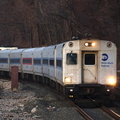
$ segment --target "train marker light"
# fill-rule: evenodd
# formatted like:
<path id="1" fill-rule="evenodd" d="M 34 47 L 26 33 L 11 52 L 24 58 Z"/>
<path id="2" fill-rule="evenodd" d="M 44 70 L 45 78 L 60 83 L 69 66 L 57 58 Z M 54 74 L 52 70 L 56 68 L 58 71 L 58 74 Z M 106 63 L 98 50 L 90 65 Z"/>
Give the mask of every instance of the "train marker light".
<path id="1" fill-rule="evenodd" d="M 67 83 L 72 83 L 72 78 L 70 77 L 65 77 L 65 78 L 64 82 Z"/>
<path id="2" fill-rule="evenodd" d="M 93 48 L 96 44 L 94 42 L 90 45 L 92 45 Z"/>

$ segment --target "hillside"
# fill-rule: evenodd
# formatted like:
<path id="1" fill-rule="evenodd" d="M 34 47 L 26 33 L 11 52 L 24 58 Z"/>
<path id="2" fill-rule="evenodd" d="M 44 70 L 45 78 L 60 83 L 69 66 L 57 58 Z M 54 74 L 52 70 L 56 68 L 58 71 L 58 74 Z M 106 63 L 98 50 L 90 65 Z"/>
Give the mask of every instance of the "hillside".
<path id="1" fill-rule="evenodd" d="M 0 46 L 4 45 L 17 46 L 20 48 L 28 47 L 32 47 L 45 46 L 62 42 L 70 40 L 73 36 L 77 36 L 79 38 L 83 38 L 87 34 L 91 34 L 93 38 L 104 39 L 112 41 L 117 44 L 118 49 L 119 51 L 120 45 L 120 4 L 119 0 L 15 0 L 4 0 L 0 1 Z M 118 53 L 118 61 L 120 54 L 119 56 L 120 53 Z M 120 62 L 118 62 L 119 67 L 120 66 Z"/>

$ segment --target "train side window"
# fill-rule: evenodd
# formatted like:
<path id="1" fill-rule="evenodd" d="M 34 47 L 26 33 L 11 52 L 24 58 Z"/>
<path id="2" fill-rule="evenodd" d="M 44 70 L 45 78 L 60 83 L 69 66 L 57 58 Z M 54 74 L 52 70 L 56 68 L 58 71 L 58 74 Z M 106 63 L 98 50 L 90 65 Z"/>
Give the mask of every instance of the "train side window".
<path id="1" fill-rule="evenodd" d="M 18 58 L 16 58 L 12 59 L 11 57 L 10 62 L 12 64 L 16 64 L 14 63 L 19 64 L 20 63 L 20 59 Z"/>
<path id="2" fill-rule="evenodd" d="M 85 54 L 85 65 L 95 65 L 95 54 Z"/>
<path id="3" fill-rule="evenodd" d="M 34 61 L 34 65 L 41 65 L 41 59 L 37 58 L 35 58 Z"/>
<path id="4" fill-rule="evenodd" d="M 54 60 L 52 59 L 50 59 L 49 62 L 51 66 L 54 66 Z"/>
<path id="5" fill-rule="evenodd" d="M 32 59 L 30 58 L 23 58 L 23 64 L 32 64 Z"/>
<path id="6" fill-rule="evenodd" d="M 8 63 L 8 59 L 6 58 L 0 58 L 0 63 Z"/>
<path id="7" fill-rule="evenodd" d="M 56 63 L 57 67 L 61 67 L 62 69 L 62 60 L 56 60 Z"/>
<path id="8" fill-rule="evenodd" d="M 67 65 L 76 65 L 77 63 L 77 54 L 75 53 L 67 53 L 66 57 L 66 61 Z"/>
<path id="9" fill-rule="evenodd" d="M 44 65 L 48 65 L 48 59 L 43 59 L 43 63 Z"/>

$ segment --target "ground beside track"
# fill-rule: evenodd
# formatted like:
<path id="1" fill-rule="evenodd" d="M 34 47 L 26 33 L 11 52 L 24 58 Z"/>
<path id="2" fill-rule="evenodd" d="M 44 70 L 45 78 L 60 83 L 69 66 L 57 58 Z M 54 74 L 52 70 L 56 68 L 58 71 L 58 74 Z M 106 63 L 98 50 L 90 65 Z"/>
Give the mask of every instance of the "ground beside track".
<path id="1" fill-rule="evenodd" d="M 19 84 L 19 90 L 16 92 L 12 92 L 11 89 L 11 82 L 6 80 L 0 79 L 0 120 L 84 120 L 76 110 L 76 108 L 70 104 L 68 100 L 61 96 L 56 93 L 50 88 L 46 86 L 34 84 L 35 83 L 21 82 Z M 96 119 L 97 120 L 102 118 L 102 119 L 106 118 L 107 115 L 102 115 L 93 108 L 90 108 L 88 107 L 87 111 L 89 111 L 89 113 L 93 112 L 95 113 L 91 115 L 94 115 Z M 120 113 L 118 110 L 120 109 L 116 109 L 116 110 L 118 114 Z M 90 106 L 88 105 L 90 104 L 86 103 L 87 106 Z M 82 104 L 83 104 L 86 102 L 84 101 Z"/>
<path id="2" fill-rule="evenodd" d="M 19 83 L 19 90 L 16 92 L 12 92 L 11 89 L 11 82 L 9 81 L 4 80 L 0 79 L 0 87 L 2 88 L 0 91 L 0 120 L 83 120 L 83 119 L 76 110 L 66 99 L 61 96 L 60 96 L 49 88 L 45 86 L 39 85 L 36 86 L 36 84 L 33 85 L 25 82 L 21 83 Z"/>

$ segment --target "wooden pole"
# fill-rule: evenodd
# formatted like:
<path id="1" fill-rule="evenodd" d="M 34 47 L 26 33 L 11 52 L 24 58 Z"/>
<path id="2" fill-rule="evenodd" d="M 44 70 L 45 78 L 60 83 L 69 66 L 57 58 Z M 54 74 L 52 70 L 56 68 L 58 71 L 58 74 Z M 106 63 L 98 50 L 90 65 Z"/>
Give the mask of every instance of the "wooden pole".
<path id="1" fill-rule="evenodd" d="M 18 91 L 18 66 L 12 66 L 11 69 L 11 87 L 12 91 Z"/>

